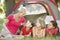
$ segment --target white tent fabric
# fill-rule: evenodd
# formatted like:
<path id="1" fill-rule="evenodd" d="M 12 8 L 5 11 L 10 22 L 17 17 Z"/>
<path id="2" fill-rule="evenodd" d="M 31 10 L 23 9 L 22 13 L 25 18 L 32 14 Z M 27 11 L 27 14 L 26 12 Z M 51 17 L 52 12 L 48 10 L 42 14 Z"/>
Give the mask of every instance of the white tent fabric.
<path id="1" fill-rule="evenodd" d="M 44 7 L 42 5 L 38 4 L 33 4 L 25 6 L 27 13 L 26 11 L 26 15 L 32 15 L 39 14 L 46 13 L 46 11 Z"/>
<path id="2" fill-rule="evenodd" d="M 60 11 L 60 8 L 57 9 Z"/>
<path id="3" fill-rule="evenodd" d="M 20 5 L 19 8 L 16 10 L 20 10 L 18 11 L 22 10 L 23 7 L 26 11 L 26 15 L 33 15 L 46 13 L 46 10 L 42 5 L 38 4 L 31 4 L 26 6 Z"/>
<path id="4" fill-rule="evenodd" d="M 52 16 L 46 16 L 45 20 L 45 24 L 49 24 L 50 22 L 50 21 L 54 20 Z"/>

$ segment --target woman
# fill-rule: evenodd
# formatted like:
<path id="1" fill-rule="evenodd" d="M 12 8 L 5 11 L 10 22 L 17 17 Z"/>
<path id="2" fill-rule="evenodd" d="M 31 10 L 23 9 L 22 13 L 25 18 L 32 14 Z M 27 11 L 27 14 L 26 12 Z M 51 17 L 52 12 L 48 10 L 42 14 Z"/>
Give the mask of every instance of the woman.
<path id="1" fill-rule="evenodd" d="M 4 27 L 7 32 L 6 33 L 9 34 L 14 34 L 15 35 L 20 25 L 23 25 L 25 21 L 25 18 L 23 16 L 25 15 L 26 11 L 24 7 L 20 8 L 19 8 L 17 13 L 16 14 L 12 14 L 8 15 L 8 16 L 4 24 Z M 8 30 L 9 31 L 7 31 L 7 30 Z"/>
<path id="2" fill-rule="evenodd" d="M 58 32 L 58 27 L 56 22 L 54 21 L 50 21 L 49 26 L 48 24 L 48 28 L 46 28 L 46 35 L 49 36 L 55 36 Z"/>

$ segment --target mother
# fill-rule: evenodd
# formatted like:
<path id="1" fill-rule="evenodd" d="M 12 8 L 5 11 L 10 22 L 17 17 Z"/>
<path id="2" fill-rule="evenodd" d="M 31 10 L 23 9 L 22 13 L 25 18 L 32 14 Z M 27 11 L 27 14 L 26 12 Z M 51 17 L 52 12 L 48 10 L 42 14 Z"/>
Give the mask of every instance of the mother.
<path id="1" fill-rule="evenodd" d="M 15 14 L 10 14 L 7 18 L 7 19 L 5 23 L 6 26 L 4 26 L 6 31 L 11 34 L 16 34 L 16 33 L 18 29 L 21 24 L 23 25 L 24 21 L 25 23 L 25 18 L 23 16 L 25 15 L 26 11 L 24 7 L 21 8 L 17 10 L 19 11 Z"/>

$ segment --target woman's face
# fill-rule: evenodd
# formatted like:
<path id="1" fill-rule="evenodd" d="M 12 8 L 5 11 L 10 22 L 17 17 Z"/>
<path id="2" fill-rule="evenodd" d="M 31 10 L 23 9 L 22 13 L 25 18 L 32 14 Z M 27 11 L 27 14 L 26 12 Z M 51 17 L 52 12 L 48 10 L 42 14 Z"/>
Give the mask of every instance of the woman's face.
<path id="1" fill-rule="evenodd" d="M 49 30 L 50 29 L 54 28 L 52 23 L 50 22 L 48 25 Z"/>
<path id="2" fill-rule="evenodd" d="M 17 15 L 21 17 L 25 15 L 25 12 L 20 12 L 20 11 L 16 14 L 19 14 Z"/>

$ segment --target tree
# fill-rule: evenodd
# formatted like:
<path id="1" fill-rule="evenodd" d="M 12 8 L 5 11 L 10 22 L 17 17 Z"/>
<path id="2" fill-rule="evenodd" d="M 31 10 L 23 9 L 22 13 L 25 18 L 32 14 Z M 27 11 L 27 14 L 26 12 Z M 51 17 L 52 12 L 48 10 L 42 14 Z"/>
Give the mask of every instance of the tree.
<path id="1" fill-rule="evenodd" d="M 11 13 L 12 13 L 14 5 L 15 5 L 15 0 L 5 0 L 6 12 L 6 16 L 7 16 Z"/>

